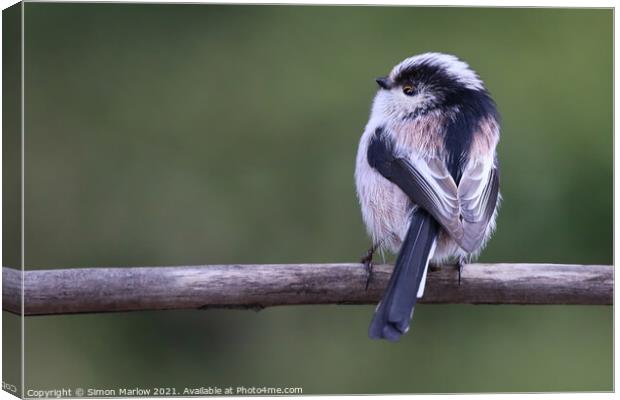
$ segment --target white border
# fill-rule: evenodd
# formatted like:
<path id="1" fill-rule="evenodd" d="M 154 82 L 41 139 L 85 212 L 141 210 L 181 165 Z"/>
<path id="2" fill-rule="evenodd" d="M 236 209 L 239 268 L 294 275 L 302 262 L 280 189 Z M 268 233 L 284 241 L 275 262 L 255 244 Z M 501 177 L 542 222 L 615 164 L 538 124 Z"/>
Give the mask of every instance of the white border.
<path id="1" fill-rule="evenodd" d="M 595 0 L 587 1 L 555 1 L 551 0 L 527 1 L 507 1 L 500 3 L 496 1 L 480 0 L 475 1 L 459 0 L 426 2 L 406 0 L 396 0 L 354 1 L 340 0 L 335 2 L 318 0 L 313 2 L 294 0 L 273 0 L 269 1 L 249 0 L 235 2 L 220 0 L 202 1 L 136 0 L 134 1 L 98 1 L 109 3 L 163 3 L 214 4 L 294 4 L 317 5 L 366 5 L 389 6 L 457 6 L 484 7 L 538 7 L 587 8 L 615 8 L 615 2 Z M 606 393 L 553 393 L 549 394 L 478 394 L 456 395 L 441 395 L 441 399 L 455 399 L 464 400 L 477 399 L 483 396 L 495 400 L 526 400 L 537 399 L 562 400 L 589 399 L 608 399 L 615 398 L 614 394 Z M 21 107 L 22 139 L 22 189 L 22 233 L 22 242 L 21 255 L 23 272 L 25 251 L 24 222 L 25 215 L 24 202 L 24 158 L 25 154 L 24 149 L 24 66 L 24 9 L 22 4 L 22 103 Z M 618 152 L 618 145 L 614 135 L 614 266 L 616 261 L 616 241 L 615 228 L 618 224 L 620 218 L 615 211 L 618 205 L 615 190 L 618 186 L 618 176 L 616 169 L 615 156 Z M 437 400 L 438 395 L 382 395 L 374 397 L 383 399 L 390 398 L 414 398 L 424 400 L 430 399 Z M 614 17 L 614 77 L 617 71 L 615 45 L 618 41 L 618 35 L 615 29 L 615 15 Z M 617 83 L 614 78 L 614 133 L 615 135 L 615 117 L 619 110 L 615 97 L 617 90 Z M 25 389 L 24 368 L 24 346 L 22 346 L 22 397 Z M 0 6 L 3 10 L 17 2 L 12 0 L 0 0 Z M 614 366 L 617 353 L 615 345 L 616 336 L 615 325 L 617 311 L 614 306 Z M 0 391 L 0 400 L 16 398 L 6 392 Z M 614 368 L 614 389 L 619 377 L 618 371 Z M 301 396 L 307 399 L 321 399 L 327 396 Z M 617 305 L 619 294 L 614 289 L 614 301 Z M 61 1 L 66 2 L 97 3 L 96 1 Z M 24 339 L 24 318 L 22 318 L 22 344 Z M 361 396 L 332 396 L 338 398 L 363 397 Z M 225 397 L 232 399 L 247 399 L 248 397 Z M 22 288 L 22 314 L 23 312 L 23 286 Z M 2 366 L 0 362 L 0 377 L 2 373 Z M 36 2 L 39 0 L 27 0 L 27 2 Z M 1 162 L 0 164 L 0 184 L 1 182 Z M 3 102 L 0 97 L 0 109 Z M 1 322 L 0 324 L 0 341 L 1 339 Z M 0 259 L 3 252 L 0 248 Z M 2 149 L 0 140 L 0 155 Z M 0 229 L 0 243 L 2 233 Z"/>

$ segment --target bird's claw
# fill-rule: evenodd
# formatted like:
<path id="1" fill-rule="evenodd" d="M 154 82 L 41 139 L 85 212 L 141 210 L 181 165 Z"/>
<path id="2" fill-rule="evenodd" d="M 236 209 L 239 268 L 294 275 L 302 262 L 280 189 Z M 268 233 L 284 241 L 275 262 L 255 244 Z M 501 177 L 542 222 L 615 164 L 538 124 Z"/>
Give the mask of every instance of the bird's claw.
<path id="1" fill-rule="evenodd" d="M 373 269 L 374 265 L 372 259 L 373 261 L 373 256 L 375 252 L 380 247 L 384 240 L 382 240 L 373 244 L 368 250 L 365 256 L 360 261 L 364 266 L 367 274 L 367 278 L 365 286 L 365 290 L 368 290 L 369 284 L 371 280 L 373 273 Z"/>
<path id="2" fill-rule="evenodd" d="M 463 272 L 464 266 L 465 264 L 463 260 L 459 260 L 456 265 L 458 272 L 458 286 L 462 285 L 461 284 L 462 270 Z"/>
<path id="3" fill-rule="evenodd" d="M 369 249 L 366 255 L 360 261 L 364 266 L 367 275 L 366 279 L 365 290 L 368 290 L 369 284 L 371 280 L 373 272 L 373 267 L 374 265 L 372 259 L 373 259 L 374 249 L 372 248 L 370 249 Z"/>
<path id="4" fill-rule="evenodd" d="M 372 277 L 373 271 L 373 267 L 374 265 L 371 259 L 363 259 L 362 262 L 364 265 L 366 273 L 366 277 L 365 290 L 368 290 L 369 285 Z"/>

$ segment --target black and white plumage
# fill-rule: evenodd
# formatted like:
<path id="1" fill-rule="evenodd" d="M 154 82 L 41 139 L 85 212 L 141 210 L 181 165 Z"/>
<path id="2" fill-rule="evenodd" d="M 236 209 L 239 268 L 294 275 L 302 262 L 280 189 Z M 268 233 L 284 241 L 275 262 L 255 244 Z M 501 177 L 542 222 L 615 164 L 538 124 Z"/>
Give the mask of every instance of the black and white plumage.
<path id="1" fill-rule="evenodd" d="M 494 103 L 479 77 L 467 64 L 453 56 L 439 53 L 427 53 L 409 58 L 394 67 L 387 77 L 377 79 L 380 88 L 374 100 L 370 117 L 360 141 L 356 163 L 355 178 L 363 219 L 375 245 L 398 254 L 394 271 L 387 289 L 375 312 L 369 331 L 369 337 L 396 340 L 408 330 L 417 298 L 422 296 L 429 262 L 438 263 L 469 260 L 478 255 L 493 231 L 499 203 L 499 168 L 495 149 L 499 139 L 499 117 Z"/>

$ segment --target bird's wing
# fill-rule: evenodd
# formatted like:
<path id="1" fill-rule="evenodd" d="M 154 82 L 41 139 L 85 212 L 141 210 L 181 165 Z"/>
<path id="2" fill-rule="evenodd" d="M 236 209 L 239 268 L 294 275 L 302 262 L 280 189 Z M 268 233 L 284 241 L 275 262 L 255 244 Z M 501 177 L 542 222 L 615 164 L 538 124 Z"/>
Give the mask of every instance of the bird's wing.
<path id="1" fill-rule="evenodd" d="M 421 207 L 434 217 L 449 234 L 459 243 L 464 235 L 464 228 L 461 222 L 457 187 L 444 162 L 437 158 L 425 159 L 408 156 L 399 156 L 395 150 L 393 141 L 386 133 L 383 128 L 378 128 L 369 143 L 367 156 L 370 166 L 374 168 L 383 176 L 398 186 L 413 202 Z"/>
<path id="2" fill-rule="evenodd" d="M 472 160 L 465 168 L 461 179 L 459 183 L 458 194 L 462 218 L 464 234 L 459 244 L 466 250 L 471 252 L 481 246 L 488 226 L 495 211 L 499 194 L 499 167 L 496 159 L 489 157 Z"/>

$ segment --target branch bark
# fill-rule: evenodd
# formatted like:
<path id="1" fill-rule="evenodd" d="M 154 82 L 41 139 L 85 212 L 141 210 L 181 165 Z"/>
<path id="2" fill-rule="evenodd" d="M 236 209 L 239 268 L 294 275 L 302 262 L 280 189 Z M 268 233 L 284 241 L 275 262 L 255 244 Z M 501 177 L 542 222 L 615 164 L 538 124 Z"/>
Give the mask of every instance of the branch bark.
<path id="1" fill-rule="evenodd" d="M 359 264 L 267 264 L 263 265 L 220 265 L 202 266 L 62 269 L 21 271 L 3 267 L 3 310 L 21 315 L 21 280 L 24 276 L 24 315 L 36 315 L 147 310 L 223 308 L 261 308 L 279 305 L 323 304 L 370 304 L 378 302 L 391 274 L 392 265 L 376 265 L 368 290 L 364 290 L 366 280 L 365 269 Z M 485 304 L 558 304 L 611 305 L 613 300 L 613 266 L 595 265 L 524 264 L 470 264 L 465 267 L 459 287 L 456 268 L 448 266 L 429 271 L 425 294 L 420 303 Z"/>

